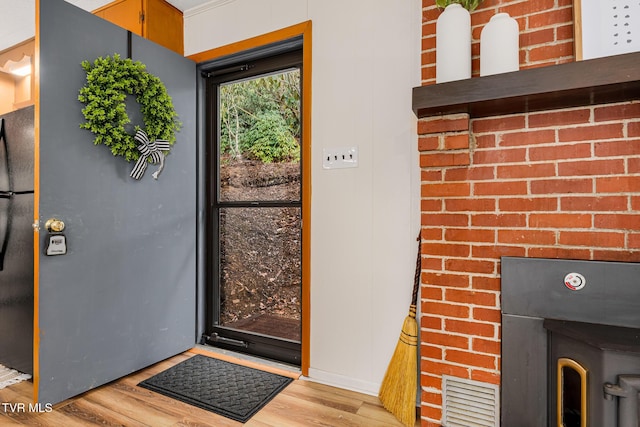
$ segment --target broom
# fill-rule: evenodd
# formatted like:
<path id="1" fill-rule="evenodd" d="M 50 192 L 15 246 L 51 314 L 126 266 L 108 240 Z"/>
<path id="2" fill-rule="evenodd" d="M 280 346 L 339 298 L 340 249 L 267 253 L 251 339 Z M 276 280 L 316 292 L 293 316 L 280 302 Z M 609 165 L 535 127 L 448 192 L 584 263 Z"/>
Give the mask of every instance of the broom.
<path id="1" fill-rule="evenodd" d="M 419 234 L 418 239 L 418 254 L 415 273 L 412 300 L 408 315 L 405 319 L 398 342 L 382 382 L 378 396 L 385 408 L 407 427 L 414 427 L 416 419 L 417 360 L 417 336 L 416 305 L 420 279 L 421 263 L 421 252 L 420 248 L 421 238 Z"/>

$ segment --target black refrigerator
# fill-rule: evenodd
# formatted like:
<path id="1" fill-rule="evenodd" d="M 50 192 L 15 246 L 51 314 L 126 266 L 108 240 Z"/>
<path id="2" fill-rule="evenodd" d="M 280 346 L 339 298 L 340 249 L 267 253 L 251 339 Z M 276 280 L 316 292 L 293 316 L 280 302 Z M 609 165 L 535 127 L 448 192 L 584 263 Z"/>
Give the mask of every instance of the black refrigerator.
<path id="1" fill-rule="evenodd" d="M 33 311 L 34 283 L 33 224 L 34 182 L 34 107 L 30 106 L 10 113 L 0 115 L 0 364 L 24 373 L 33 374 Z"/>

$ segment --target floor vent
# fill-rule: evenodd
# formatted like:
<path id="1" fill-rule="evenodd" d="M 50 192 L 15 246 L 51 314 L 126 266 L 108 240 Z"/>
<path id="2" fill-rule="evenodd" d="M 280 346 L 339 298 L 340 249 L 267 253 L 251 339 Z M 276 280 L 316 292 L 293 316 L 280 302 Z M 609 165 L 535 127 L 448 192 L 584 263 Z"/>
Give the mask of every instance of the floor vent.
<path id="1" fill-rule="evenodd" d="M 497 385 L 443 375 L 443 427 L 499 427 L 500 412 L 499 403 L 499 390 Z"/>

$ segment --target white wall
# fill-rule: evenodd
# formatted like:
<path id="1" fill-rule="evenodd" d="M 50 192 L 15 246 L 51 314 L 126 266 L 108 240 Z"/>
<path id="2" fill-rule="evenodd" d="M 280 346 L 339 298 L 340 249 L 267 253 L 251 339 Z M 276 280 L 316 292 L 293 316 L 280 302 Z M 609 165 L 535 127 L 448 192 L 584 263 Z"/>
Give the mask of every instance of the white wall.
<path id="1" fill-rule="evenodd" d="M 419 175 L 415 117 L 411 109 L 411 88 L 420 84 L 420 0 L 217 0 L 185 12 L 185 55 L 189 55 L 311 20 L 313 57 L 312 130 L 311 333 L 310 377 L 314 380 L 369 393 L 376 394 L 398 339 L 403 320 L 408 312 L 413 281 L 419 224 Z M 359 168 L 327 170 L 322 169 L 322 149 L 355 145 L 359 147 Z"/>
<path id="2" fill-rule="evenodd" d="M 35 0 L 0 0 L 0 52 L 5 50 L 30 38 L 35 37 Z M 0 66 L 5 65 L 0 62 Z"/>
<path id="3" fill-rule="evenodd" d="M 35 0 L 0 0 L 0 51 L 7 49 L 30 38 L 35 37 Z M 94 10 L 112 1 L 113 0 L 64 0 L 88 11 Z"/>

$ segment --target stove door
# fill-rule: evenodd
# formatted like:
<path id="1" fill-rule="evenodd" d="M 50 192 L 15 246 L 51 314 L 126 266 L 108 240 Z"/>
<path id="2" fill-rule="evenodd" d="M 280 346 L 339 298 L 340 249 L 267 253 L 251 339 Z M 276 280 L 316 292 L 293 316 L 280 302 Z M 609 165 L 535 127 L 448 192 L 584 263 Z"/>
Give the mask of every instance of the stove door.
<path id="1" fill-rule="evenodd" d="M 588 414 L 587 395 L 587 371 L 584 367 L 574 360 L 569 358 L 559 358 L 557 362 L 557 410 L 556 414 L 558 427 L 587 427 Z"/>
<path id="2" fill-rule="evenodd" d="M 608 401 L 618 396 L 618 427 L 638 427 L 640 424 L 639 403 L 640 397 L 640 375 L 618 375 L 618 384 L 604 383 L 604 389 L 605 397 Z"/>

